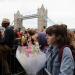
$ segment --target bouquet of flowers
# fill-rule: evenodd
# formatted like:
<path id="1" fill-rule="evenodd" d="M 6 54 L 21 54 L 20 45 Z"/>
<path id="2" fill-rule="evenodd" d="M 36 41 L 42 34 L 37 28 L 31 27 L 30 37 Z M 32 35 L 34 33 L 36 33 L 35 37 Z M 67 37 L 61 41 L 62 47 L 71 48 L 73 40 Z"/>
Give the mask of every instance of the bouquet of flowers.
<path id="1" fill-rule="evenodd" d="M 43 68 L 43 67 L 46 62 L 46 57 L 45 53 L 41 52 L 39 48 L 39 45 L 37 44 L 35 45 L 28 45 L 28 47 L 24 46 L 22 47 L 18 46 L 16 53 L 16 57 L 20 63 L 27 73 L 29 75 L 36 75 L 39 70 Z"/>

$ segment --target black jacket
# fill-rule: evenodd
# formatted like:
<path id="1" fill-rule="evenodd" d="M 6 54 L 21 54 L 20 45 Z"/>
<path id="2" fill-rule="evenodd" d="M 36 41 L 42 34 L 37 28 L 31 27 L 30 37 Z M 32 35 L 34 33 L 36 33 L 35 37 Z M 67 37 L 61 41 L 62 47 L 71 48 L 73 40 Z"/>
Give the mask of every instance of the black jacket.
<path id="1" fill-rule="evenodd" d="M 13 47 L 14 41 L 14 32 L 12 28 L 8 27 L 7 27 L 4 33 L 4 37 L 3 40 L 0 41 L 0 45 L 5 45 L 5 44 L 9 46 L 11 49 Z"/>

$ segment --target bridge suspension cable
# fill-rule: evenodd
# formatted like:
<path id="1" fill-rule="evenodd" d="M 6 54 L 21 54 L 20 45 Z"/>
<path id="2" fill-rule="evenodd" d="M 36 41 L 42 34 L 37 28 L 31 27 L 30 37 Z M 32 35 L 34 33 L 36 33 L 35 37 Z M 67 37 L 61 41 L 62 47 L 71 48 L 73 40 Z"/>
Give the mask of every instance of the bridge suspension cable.
<path id="1" fill-rule="evenodd" d="M 56 23 L 46 16 L 43 16 L 44 19 L 51 24 L 51 25 L 56 24 Z"/>
<path id="2" fill-rule="evenodd" d="M 10 24 L 10 26 L 12 26 L 14 22 L 14 19 Z"/>

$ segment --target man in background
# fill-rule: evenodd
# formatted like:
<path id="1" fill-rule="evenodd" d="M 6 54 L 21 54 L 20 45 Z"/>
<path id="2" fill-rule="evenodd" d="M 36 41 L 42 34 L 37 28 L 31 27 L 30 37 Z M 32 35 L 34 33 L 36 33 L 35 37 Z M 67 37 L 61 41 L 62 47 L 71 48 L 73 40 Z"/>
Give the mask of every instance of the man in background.
<path id="1" fill-rule="evenodd" d="M 2 40 L 0 42 L 0 51 L 2 51 L 2 65 L 3 63 L 2 67 L 3 65 L 3 71 L 4 75 L 11 75 L 10 72 L 9 67 L 7 61 L 7 53 L 12 50 L 12 49 L 14 42 L 14 32 L 12 28 L 10 26 L 9 28 L 10 22 L 10 20 L 6 18 L 5 17 L 2 21 L 2 25 L 1 23 L 2 27 L 6 28 L 5 29 L 4 36 Z"/>

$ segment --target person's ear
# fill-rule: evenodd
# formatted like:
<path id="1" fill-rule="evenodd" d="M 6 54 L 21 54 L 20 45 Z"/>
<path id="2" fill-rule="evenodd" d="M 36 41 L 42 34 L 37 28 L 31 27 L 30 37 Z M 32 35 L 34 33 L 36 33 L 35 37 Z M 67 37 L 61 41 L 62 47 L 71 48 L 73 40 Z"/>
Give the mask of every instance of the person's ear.
<path id="1" fill-rule="evenodd" d="M 58 35 L 57 38 L 58 41 L 61 37 L 61 35 Z"/>

